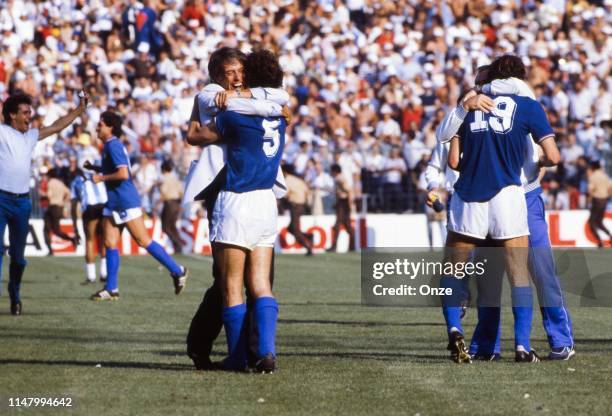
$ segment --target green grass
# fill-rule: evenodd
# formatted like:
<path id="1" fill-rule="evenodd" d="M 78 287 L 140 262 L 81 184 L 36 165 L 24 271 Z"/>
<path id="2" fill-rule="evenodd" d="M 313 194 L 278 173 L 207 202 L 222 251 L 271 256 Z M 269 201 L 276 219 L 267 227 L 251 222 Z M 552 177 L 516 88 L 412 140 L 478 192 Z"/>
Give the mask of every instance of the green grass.
<path id="1" fill-rule="evenodd" d="M 31 258 L 22 286 L 24 313 L 20 318 L 9 315 L 9 302 L 5 291 L 0 301 L 0 413 L 8 412 L 8 397 L 73 397 L 73 414 L 85 415 L 260 415 L 284 414 L 323 415 L 545 414 L 556 415 L 610 414 L 612 383 L 612 314 L 605 308 L 572 308 L 578 355 L 570 362 L 544 362 L 538 365 L 517 365 L 510 360 L 512 340 L 510 311 L 504 311 L 504 362 L 459 366 L 448 361 L 442 315 L 437 308 L 377 308 L 360 306 L 360 263 L 358 255 L 321 255 L 310 258 L 284 255 L 277 258 L 276 294 L 280 302 L 280 320 L 278 332 L 279 371 L 272 375 L 235 374 L 216 372 L 195 372 L 185 352 L 184 340 L 190 320 L 211 280 L 209 259 L 193 257 L 179 257 L 193 272 L 185 295 L 175 298 L 169 276 L 149 257 L 122 258 L 121 301 L 110 303 L 93 303 L 87 298 L 96 288 L 80 286 L 83 276 L 82 258 Z M 534 323 L 534 347 L 543 352 L 548 349 L 538 316 Z M 223 333 L 216 344 L 214 359 L 221 359 L 225 341 Z M 66 414 L 66 410 L 29 410 L 22 414 Z M 467 316 L 467 330 L 472 331 L 476 316 L 473 310 Z"/>

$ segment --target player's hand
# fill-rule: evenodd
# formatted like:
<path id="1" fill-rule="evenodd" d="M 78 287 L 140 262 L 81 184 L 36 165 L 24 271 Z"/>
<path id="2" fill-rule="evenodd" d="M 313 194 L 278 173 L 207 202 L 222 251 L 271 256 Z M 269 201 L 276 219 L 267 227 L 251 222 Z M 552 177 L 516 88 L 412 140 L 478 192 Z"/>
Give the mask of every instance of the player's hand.
<path id="1" fill-rule="evenodd" d="M 97 184 L 98 183 L 102 182 L 102 175 L 97 174 L 93 174 L 95 175 L 92 175 L 92 181 Z"/>
<path id="2" fill-rule="evenodd" d="M 428 192 L 427 196 L 426 205 L 430 207 L 432 207 L 434 202 L 439 199 L 440 199 L 440 195 L 436 190 L 432 190 Z"/>
<path id="3" fill-rule="evenodd" d="M 281 116 L 285 119 L 287 125 L 289 125 L 291 123 L 292 119 L 292 113 L 289 107 L 285 105 L 282 108 Z"/>
<path id="4" fill-rule="evenodd" d="M 94 170 L 94 166 L 91 162 L 91 161 L 88 160 L 83 163 L 83 167 L 88 170 Z"/>
<path id="5" fill-rule="evenodd" d="M 216 105 L 218 109 L 225 109 L 227 105 L 227 103 L 228 95 L 226 91 L 221 91 L 223 92 L 218 92 L 216 96 L 215 97 L 215 105 Z"/>
<path id="6" fill-rule="evenodd" d="M 475 110 L 479 110 L 488 113 L 494 108 L 494 104 L 492 99 L 486 95 L 482 94 L 478 94 L 468 99 L 463 101 L 463 107 L 468 111 Z"/>

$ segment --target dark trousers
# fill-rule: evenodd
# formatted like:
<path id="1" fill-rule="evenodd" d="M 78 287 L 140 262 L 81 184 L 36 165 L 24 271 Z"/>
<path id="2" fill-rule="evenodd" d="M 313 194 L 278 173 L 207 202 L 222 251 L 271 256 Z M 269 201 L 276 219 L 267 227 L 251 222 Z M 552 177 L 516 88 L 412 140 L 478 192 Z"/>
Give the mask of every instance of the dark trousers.
<path id="1" fill-rule="evenodd" d="M 5 230 L 8 224 L 9 232 L 9 253 L 10 257 L 8 289 L 11 302 L 16 302 L 20 301 L 20 287 L 23 273 L 27 263 L 24 256 L 28 232 L 29 232 L 29 219 L 31 211 L 31 202 L 29 197 L 15 197 L 0 193 L 0 238 L 4 237 Z M 3 246 L 0 252 L 0 268 L 2 264 L 2 258 L 4 251 Z M 4 241 L 0 240 L 0 247 Z"/>
<path id="2" fill-rule="evenodd" d="M 603 222 L 604 217 L 608 200 L 607 198 L 592 198 L 592 204 L 590 212 L 590 216 L 588 222 L 590 229 L 597 241 L 600 248 L 603 244 L 598 234 L 598 229 L 604 231 L 610 238 L 611 236 L 610 232 L 606 227 Z"/>
<path id="3" fill-rule="evenodd" d="M 220 270 L 214 261 L 214 255 L 212 268 L 213 284 L 205 293 L 201 303 L 192 319 L 187 336 L 187 355 L 193 360 L 197 367 L 206 367 L 210 362 L 210 356 L 213 344 L 223 327 L 222 315 L 223 309 L 222 289 L 221 285 L 222 279 Z M 249 329 L 249 343 L 248 356 L 249 362 L 253 363 L 257 355 L 258 336 L 252 306 L 254 301 L 247 292 L 247 311 L 246 324 Z M 273 252 L 270 273 L 270 281 L 272 287 L 274 278 L 274 254 Z M 211 217 L 214 205 L 214 200 L 206 204 L 207 214 Z M 245 266 L 245 283 L 247 268 Z"/>
<path id="4" fill-rule="evenodd" d="M 178 231 L 176 225 L 180 212 L 180 200 L 169 200 L 164 202 L 161 214 L 162 230 L 171 239 L 175 253 L 181 253 L 183 249 L 183 244 Z"/>
<path id="5" fill-rule="evenodd" d="M 350 205 L 347 197 L 344 199 L 338 199 L 336 203 L 336 220 L 335 224 L 333 228 L 333 237 L 332 244 L 330 250 L 336 250 L 340 228 L 342 225 L 349 234 L 349 250 L 354 252 L 355 248 L 355 244 L 354 231 L 351 225 L 350 220 Z"/>
<path id="6" fill-rule="evenodd" d="M 287 229 L 287 231 L 294 235 L 297 242 L 307 249 L 308 252 L 312 251 L 312 241 L 307 238 L 305 234 L 301 232 L 300 219 L 302 214 L 304 210 L 304 204 L 297 204 L 289 203 L 290 217 L 290 223 Z"/>
<path id="7" fill-rule="evenodd" d="M 63 217 L 63 207 L 56 205 L 49 205 L 44 215 L 44 235 L 45 243 L 51 255 L 53 252 L 51 245 L 51 233 L 52 233 L 65 240 L 73 241 L 73 237 L 61 231 L 60 226 L 60 221 Z"/>

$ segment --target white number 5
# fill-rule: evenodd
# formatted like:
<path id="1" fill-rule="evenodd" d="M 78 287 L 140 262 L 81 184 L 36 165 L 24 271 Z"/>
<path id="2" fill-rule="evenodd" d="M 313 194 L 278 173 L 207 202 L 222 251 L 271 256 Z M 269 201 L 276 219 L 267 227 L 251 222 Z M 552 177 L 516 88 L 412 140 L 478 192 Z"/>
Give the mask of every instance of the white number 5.
<path id="1" fill-rule="evenodd" d="M 280 124 L 279 120 L 270 121 L 266 120 L 262 120 L 262 126 L 264 129 L 263 143 L 262 147 L 264 152 L 266 156 L 270 158 L 275 156 L 278 151 L 280 144 L 280 134 L 278 130 Z"/>
<path id="2" fill-rule="evenodd" d="M 493 99 L 494 106 L 488 118 L 488 120 L 484 118 L 484 114 L 480 110 L 475 111 L 475 121 L 470 124 L 470 130 L 473 132 L 485 130 L 490 126 L 496 133 L 506 133 L 512 129 L 514 115 L 516 108 L 516 102 L 511 97 L 501 96 Z"/>

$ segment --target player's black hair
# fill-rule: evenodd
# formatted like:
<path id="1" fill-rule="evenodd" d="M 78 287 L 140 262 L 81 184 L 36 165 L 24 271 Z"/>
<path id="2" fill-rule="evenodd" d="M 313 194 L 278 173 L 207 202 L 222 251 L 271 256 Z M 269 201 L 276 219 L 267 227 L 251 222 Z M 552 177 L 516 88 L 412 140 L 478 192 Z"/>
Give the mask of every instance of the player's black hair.
<path id="1" fill-rule="evenodd" d="M 250 53 L 245 62 L 245 83 L 247 87 L 265 87 L 278 88 L 282 87 L 283 76 L 283 72 L 276 56 L 270 51 L 266 49 L 260 49 Z"/>
<path id="2" fill-rule="evenodd" d="M 171 172 L 173 169 L 174 165 L 172 161 L 168 159 L 166 160 L 164 160 L 161 165 L 161 171 L 165 173 Z"/>
<path id="3" fill-rule="evenodd" d="M 332 174 L 336 174 L 341 173 L 342 170 L 339 164 L 334 164 L 330 167 L 330 171 Z"/>
<path id="4" fill-rule="evenodd" d="M 236 60 L 244 64 L 246 60 L 246 56 L 243 52 L 236 48 L 226 47 L 222 47 L 211 54 L 208 67 L 209 76 L 213 83 L 223 84 L 224 74 L 224 65 L 230 61 Z"/>
<path id="5" fill-rule="evenodd" d="M 107 110 L 100 115 L 100 119 L 103 121 L 105 125 L 112 127 L 112 134 L 117 137 L 120 137 L 122 133 L 122 117 L 116 113 L 111 111 Z"/>
<path id="6" fill-rule="evenodd" d="M 9 114 L 16 114 L 19 109 L 19 105 L 23 104 L 32 105 L 32 98 L 28 95 L 24 93 L 18 93 L 10 96 L 6 99 L 3 105 L 2 112 L 3 119 L 5 124 L 10 125 L 10 118 Z"/>
<path id="7" fill-rule="evenodd" d="M 590 169 L 595 170 L 597 170 L 601 168 L 601 164 L 599 160 L 591 160 L 589 163 L 589 165 Z"/>
<path id="8" fill-rule="evenodd" d="M 488 80 L 500 79 L 504 79 L 512 77 L 518 78 L 524 80 L 526 77 L 526 70 L 522 60 L 519 56 L 513 55 L 504 55 L 494 60 L 490 65 Z"/>

